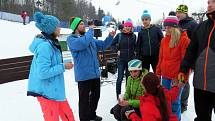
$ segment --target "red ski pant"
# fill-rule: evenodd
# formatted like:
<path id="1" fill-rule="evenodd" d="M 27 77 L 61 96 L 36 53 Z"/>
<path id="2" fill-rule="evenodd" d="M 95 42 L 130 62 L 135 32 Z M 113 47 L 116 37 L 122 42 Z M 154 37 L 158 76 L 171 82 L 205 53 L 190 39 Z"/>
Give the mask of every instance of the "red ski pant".
<path id="1" fill-rule="evenodd" d="M 43 115 L 45 121 L 59 121 L 59 115 L 62 121 L 75 121 L 74 118 L 73 113 L 67 101 L 68 100 L 61 102 L 59 101 L 49 100 L 42 97 L 37 97 L 37 99 L 39 102 L 42 109 Z"/>

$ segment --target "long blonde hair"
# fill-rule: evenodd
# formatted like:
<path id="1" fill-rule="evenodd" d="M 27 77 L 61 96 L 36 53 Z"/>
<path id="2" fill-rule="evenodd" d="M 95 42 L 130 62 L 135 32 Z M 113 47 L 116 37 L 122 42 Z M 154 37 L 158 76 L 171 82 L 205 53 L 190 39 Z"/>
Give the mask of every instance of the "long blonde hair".
<path id="1" fill-rule="evenodd" d="M 175 48 L 173 47 L 177 46 L 178 42 L 179 43 L 181 35 L 181 32 L 179 28 L 171 27 L 170 32 L 171 37 L 169 45 L 170 48 Z"/>

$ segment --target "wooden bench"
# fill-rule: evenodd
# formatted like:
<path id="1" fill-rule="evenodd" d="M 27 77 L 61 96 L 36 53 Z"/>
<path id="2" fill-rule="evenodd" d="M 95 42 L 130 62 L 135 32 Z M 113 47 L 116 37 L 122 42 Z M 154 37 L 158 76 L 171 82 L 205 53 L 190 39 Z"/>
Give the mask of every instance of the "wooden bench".
<path id="1" fill-rule="evenodd" d="M 99 51 L 98 54 L 99 58 L 100 66 L 105 66 L 107 62 L 107 60 L 117 60 L 118 56 L 118 55 L 119 54 L 115 53 L 109 49 L 106 50 L 102 52 L 103 51 Z"/>
<path id="2" fill-rule="evenodd" d="M 30 67 L 33 56 L 32 55 L 30 56 L 26 56 L 13 58 L 3 59 L 0 60 L 0 84 L 1 84 L 14 81 L 19 80 L 27 79 L 29 74 Z"/>
<path id="3" fill-rule="evenodd" d="M 28 79 L 29 71 L 30 71 L 30 67 L 33 56 L 31 54 L 30 56 L 26 56 L 13 58 L 1 59 L 0 62 L 0 84 L 1 84 L 18 80 Z M 109 62 L 110 61 L 114 62 L 115 65 L 118 57 L 117 58 L 117 53 L 115 53 L 110 50 L 106 50 L 103 52 L 100 51 L 98 54 L 100 57 L 101 55 L 104 56 L 99 59 L 100 65 L 101 67 L 104 66 L 107 68 L 107 66 Z"/>
<path id="4" fill-rule="evenodd" d="M 113 74 L 115 74 L 117 69 L 117 62 L 118 54 L 113 52 L 109 49 L 106 50 L 102 52 L 103 51 L 99 51 L 98 53 L 99 59 L 101 70 L 102 70 L 101 75 L 102 77 L 106 77 L 106 78 L 108 77 L 108 73 L 106 72 L 109 72 Z"/>

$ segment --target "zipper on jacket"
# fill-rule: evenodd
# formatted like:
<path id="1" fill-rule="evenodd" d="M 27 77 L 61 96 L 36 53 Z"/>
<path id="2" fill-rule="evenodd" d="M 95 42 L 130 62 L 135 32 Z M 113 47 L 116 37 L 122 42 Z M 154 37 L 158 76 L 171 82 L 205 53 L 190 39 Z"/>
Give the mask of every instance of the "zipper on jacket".
<path id="1" fill-rule="evenodd" d="M 215 20 L 214 22 L 213 25 L 214 23 L 212 30 L 210 32 L 208 39 L 208 45 L 206 49 L 205 59 L 204 70 L 204 90 L 206 90 L 207 83 L 207 79 L 206 75 L 207 71 L 208 57 L 208 53 L 210 45 L 211 37 L 213 32 L 215 28 Z"/>
<path id="2" fill-rule="evenodd" d="M 138 87 L 136 88 L 136 90 L 134 90 L 134 83 L 135 83 L 135 81 L 137 81 L 138 79 L 137 80 L 132 78 L 132 82 L 133 82 L 132 84 L 130 83 L 130 88 L 132 89 L 130 90 L 130 96 L 129 97 L 132 99 L 135 99 L 135 97 L 137 97 L 137 91 L 138 91 L 140 85 L 138 85 Z M 134 92 L 134 95 L 132 95 L 132 92 Z M 137 77 L 140 78 L 140 77 Z M 131 96 L 131 97 L 130 97 Z"/>
<path id="3" fill-rule="evenodd" d="M 93 49 L 92 45 L 91 44 L 93 43 L 90 43 L 89 46 L 90 51 L 92 55 L 92 57 L 93 58 L 94 58 L 93 55 L 94 56 L 92 51 Z M 96 61 L 95 63 L 94 59 L 91 59 L 93 60 L 94 67 L 96 68 L 96 63 L 95 65 Z M 97 76 L 97 72 L 95 68 L 95 73 Z M 103 51 L 102 53 L 104 53 Z M 98 59 L 98 58 L 97 57 L 97 59 Z"/>
<path id="4" fill-rule="evenodd" d="M 129 50 L 129 43 L 130 45 L 129 41 L 130 43 L 129 39 L 129 36 L 127 36 L 128 44 L 128 60 L 131 60 L 129 59 L 130 55 Z"/>
<path id="5" fill-rule="evenodd" d="M 149 45 L 150 53 L 150 57 L 151 55 L 151 42 L 150 38 L 149 29 L 147 29 L 148 33 Z"/>

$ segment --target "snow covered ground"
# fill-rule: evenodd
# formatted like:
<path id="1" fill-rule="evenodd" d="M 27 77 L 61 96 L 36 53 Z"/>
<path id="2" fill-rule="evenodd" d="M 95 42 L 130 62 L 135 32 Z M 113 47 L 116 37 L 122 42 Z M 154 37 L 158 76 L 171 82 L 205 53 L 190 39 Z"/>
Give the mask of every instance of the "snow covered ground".
<path id="1" fill-rule="evenodd" d="M 21 80 L 17 81 L 3 84 L 0 85 L 0 121 L 43 121 L 43 118 L 41 110 L 36 98 L 32 97 L 26 97 L 27 81 L 29 80 Z M 22 25 L 22 23 L 8 22 L 9 21 L 0 20 L 0 26 L 1 40 L 0 49 L 1 53 L 0 55 L 0 59 L 16 57 L 32 54 L 28 51 L 28 47 L 31 42 L 33 38 L 39 31 L 34 27 L 34 23 L 31 23 L 25 26 Z M 101 94 L 99 103 L 97 111 L 99 115 L 103 117 L 103 121 L 114 121 L 114 117 L 109 113 L 110 109 L 117 103 L 115 93 L 115 84 L 116 76 L 109 74 L 109 78 L 105 81 L 113 81 L 111 82 L 103 82 L 101 88 Z M 65 76 L 66 92 L 68 100 L 73 110 L 76 120 L 78 121 L 78 93 L 77 84 L 74 80 L 74 74 L 73 69 L 65 71 Z M 185 113 L 182 114 L 182 121 L 193 121 L 195 114 L 193 99 L 193 87 L 191 83 L 191 90 L 188 109 Z M 215 116 L 213 112 L 213 121 L 215 121 Z M 103 36 L 107 34 L 107 32 L 103 32 Z"/>

